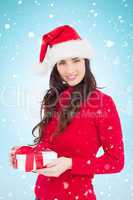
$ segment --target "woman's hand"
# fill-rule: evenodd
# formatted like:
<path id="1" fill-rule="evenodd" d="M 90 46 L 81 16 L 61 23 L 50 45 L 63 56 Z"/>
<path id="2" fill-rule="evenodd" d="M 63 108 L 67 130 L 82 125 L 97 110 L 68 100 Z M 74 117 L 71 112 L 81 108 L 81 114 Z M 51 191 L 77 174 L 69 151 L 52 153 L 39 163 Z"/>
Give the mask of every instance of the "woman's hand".
<path id="1" fill-rule="evenodd" d="M 12 147 L 9 153 L 9 161 L 11 166 L 15 169 L 16 169 L 16 159 L 14 153 L 15 152 L 18 147 L 19 149 L 19 146 L 15 146 L 13 147 Z"/>
<path id="2" fill-rule="evenodd" d="M 67 157 L 60 157 L 58 158 L 47 164 L 46 163 L 46 167 L 44 168 L 32 171 L 32 172 L 36 172 L 43 175 L 48 176 L 52 176 L 57 177 L 59 176 L 64 172 L 69 169 L 71 169 L 72 163 L 72 159 Z"/>

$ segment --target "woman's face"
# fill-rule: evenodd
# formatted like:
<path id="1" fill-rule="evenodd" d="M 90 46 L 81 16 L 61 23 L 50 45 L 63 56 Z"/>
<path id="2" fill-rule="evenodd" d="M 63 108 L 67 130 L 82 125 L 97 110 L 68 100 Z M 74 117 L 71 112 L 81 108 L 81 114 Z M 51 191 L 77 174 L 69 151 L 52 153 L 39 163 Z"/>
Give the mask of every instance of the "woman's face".
<path id="1" fill-rule="evenodd" d="M 84 77 L 85 73 L 85 62 L 84 58 L 75 57 L 73 58 L 68 58 L 61 60 L 57 62 L 57 69 L 59 73 L 63 80 L 69 84 L 71 86 L 73 86 L 81 82 Z"/>

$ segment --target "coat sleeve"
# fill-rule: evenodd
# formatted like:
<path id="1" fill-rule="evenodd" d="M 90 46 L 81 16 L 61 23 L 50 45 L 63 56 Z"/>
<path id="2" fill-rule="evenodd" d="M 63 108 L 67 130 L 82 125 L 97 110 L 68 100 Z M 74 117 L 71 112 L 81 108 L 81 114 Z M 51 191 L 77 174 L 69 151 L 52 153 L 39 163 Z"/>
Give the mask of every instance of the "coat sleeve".
<path id="1" fill-rule="evenodd" d="M 97 111 L 97 113 L 95 119 L 97 130 L 98 135 L 100 143 L 104 151 L 103 156 L 102 154 L 99 158 L 95 156 L 86 158 L 76 157 L 72 157 L 72 164 L 71 173 L 74 174 L 88 175 L 97 174 L 102 174 L 117 173 L 121 171 L 124 167 L 124 148 L 122 130 L 121 124 L 117 109 L 115 104 L 111 96 L 107 95 L 103 98 L 103 103 Z"/>

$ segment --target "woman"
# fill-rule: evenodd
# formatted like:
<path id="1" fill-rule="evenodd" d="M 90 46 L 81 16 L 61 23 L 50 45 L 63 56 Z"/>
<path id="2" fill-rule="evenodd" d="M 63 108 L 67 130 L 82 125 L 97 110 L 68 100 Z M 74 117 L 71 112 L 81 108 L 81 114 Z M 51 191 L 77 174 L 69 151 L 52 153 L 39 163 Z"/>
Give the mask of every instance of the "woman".
<path id="1" fill-rule="evenodd" d="M 41 107 L 41 121 L 32 130 L 33 134 L 37 127 L 39 127 L 39 136 L 34 141 L 35 145 L 42 150 L 49 148 L 58 153 L 58 158 L 49 163 L 42 169 L 35 170 L 38 176 L 35 187 L 35 192 L 36 200 L 96 200 L 96 196 L 92 182 L 95 174 L 101 174 L 118 173 L 124 168 L 124 149 L 121 125 L 120 119 L 114 102 L 111 96 L 108 95 L 98 89 L 95 79 L 90 68 L 90 61 L 92 54 L 89 43 L 81 38 L 75 30 L 71 26 L 65 25 L 57 28 L 48 33 L 43 36 L 40 57 L 40 61 L 47 72 L 45 67 L 53 67 L 52 71 L 50 75 L 49 89 L 43 99 Z M 99 157 L 95 156 L 101 146 L 105 153 Z"/>

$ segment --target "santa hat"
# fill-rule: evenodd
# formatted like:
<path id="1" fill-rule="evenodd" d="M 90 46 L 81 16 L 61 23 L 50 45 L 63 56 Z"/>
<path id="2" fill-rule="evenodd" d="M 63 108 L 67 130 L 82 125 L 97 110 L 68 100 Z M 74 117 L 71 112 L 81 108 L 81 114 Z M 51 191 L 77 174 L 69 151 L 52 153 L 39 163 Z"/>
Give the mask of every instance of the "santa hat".
<path id="1" fill-rule="evenodd" d="M 57 62 L 57 61 L 70 57 L 78 57 L 91 59 L 93 54 L 92 51 L 92 49 L 87 39 L 82 39 L 75 29 L 69 25 L 62 25 L 64 26 L 60 26 L 47 33 L 42 36 L 42 41 L 40 53 L 40 61 L 39 59 L 40 65 L 36 67 L 38 67 L 38 70 L 39 74 L 44 74 L 50 69 L 52 69 Z"/>

